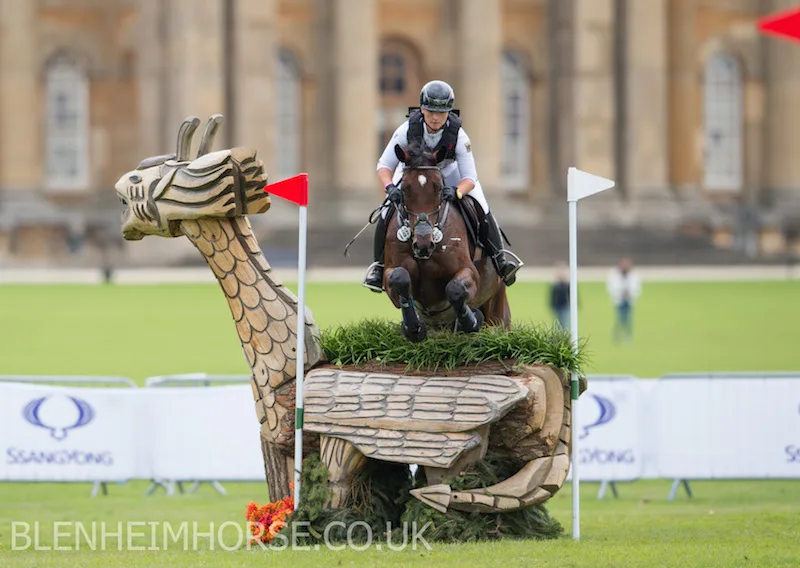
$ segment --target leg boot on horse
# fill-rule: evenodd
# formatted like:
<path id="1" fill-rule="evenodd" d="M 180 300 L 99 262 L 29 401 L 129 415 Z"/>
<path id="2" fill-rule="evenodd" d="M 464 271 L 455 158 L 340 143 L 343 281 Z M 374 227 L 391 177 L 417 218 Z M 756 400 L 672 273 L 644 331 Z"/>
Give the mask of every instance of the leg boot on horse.
<path id="1" fill-rule="evenodd" d="M 373 256 L 374 262 L 368 267 L 365 278 L 362 285 L 377 293 L 383 293 L 384 261 L 384 253 L 386 237 L 386 223 L 383 217 L 379 216 L 376 224 L 373 247 Z"/>
<path id="2" fill-rule="evenodd" d="M 493 262 L 498 274 L 507 286 L 511 286 L 516 280 L 516 273 L 523 265 L 522 261 L 511 251 L 503 247 L 503 236 L 499 226 L 491 211 L 484 216 L 484 241 L 487 251 Z"/>
<path id="3" fill-rule="evenodd" d="M 462 271 L 447 284 L 445 291 L 448 300 L 454 308 L 456 315 L 456 322 L 455 331 L 463 331 L 469 333 L 477 332 L 483 326 L 484 320 L 484 315 L 481 310 L 470 308 L 467 302 L 475 295 L 476 285 L 473 279 L 467 274 L 462 274 L 467 271 Z"/>
<path id="4" fill-rule="evenodd" d="M 411 277 L 407 269 L 403 267 L 396 267 L 388 274 L 387 283 L 388 292 L 390 296 L 400 307 L 402 316 L 402 332 L 407 339 L 413 342 L 423 341 L 427 336 L 427 329 L 425 324 L 419 317 L 416 311 L 414 301 L 411 290 Z"/>

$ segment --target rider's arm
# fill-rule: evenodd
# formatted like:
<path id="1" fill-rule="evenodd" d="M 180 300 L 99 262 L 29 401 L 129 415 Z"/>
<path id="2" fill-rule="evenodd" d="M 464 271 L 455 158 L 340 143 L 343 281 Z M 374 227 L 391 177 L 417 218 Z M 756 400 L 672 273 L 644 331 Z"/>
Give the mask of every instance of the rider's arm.
<path id="1" fill-rule="evenodd" d="M 476 167 L 469 137 L 463 129 L 460 129 L 456 146 L 456 160 L 461 178 L 457 186 L 457 190 L 463 195 L 468 194 L 475 186 L 478 180 Z"/>
<path id="2" fill-rule="evenodd" d="M 388 143 L 378 161 L 377 168 L 377 174 L 383 188 L 392 182 L 394 172 L 400 162 L 395 152 L 395 145 L 399 144 L 404 147 L 408 144 L 407 136 L 408 128 L 408 122 L 403 122 L 395 131 L 392 137 Z"/>

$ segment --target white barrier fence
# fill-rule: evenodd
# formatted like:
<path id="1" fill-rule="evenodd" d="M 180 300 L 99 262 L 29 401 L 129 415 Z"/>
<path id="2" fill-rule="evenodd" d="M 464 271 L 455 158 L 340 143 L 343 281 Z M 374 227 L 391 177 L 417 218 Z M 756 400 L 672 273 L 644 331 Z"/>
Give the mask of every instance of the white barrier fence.
<path id="1" fill-rule="evenodd" d="M 0 480 L 32 481 L 122 481 L 133 479 L 214 481 L 265 479 L 251 388 L 246 384 L 195 388 L 184 386 L 152 388 L 93 388 L 0 382 Z M 587 390 L 579 399 L 581 410 L 574 434 L 578 440 L 582 480 L 610 482 L 648 478 L 689 479 L 734 479 L 800 478 L 800 374 L 767 374 L 759 375 L 671 376 L 643 380 L 628 376 L 614 377 L 590 376 Z"/>

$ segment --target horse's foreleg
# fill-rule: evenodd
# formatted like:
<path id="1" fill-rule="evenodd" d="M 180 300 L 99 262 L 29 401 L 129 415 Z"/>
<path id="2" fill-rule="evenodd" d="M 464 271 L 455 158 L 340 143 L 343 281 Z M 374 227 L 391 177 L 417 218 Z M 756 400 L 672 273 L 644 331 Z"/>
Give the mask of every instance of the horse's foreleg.
<path id="1" fill-rule="evenodd" d="M 387 289 L 395 304 L 399 306 L 402 316 L 402 328 L 404 336 L 409 340 L 416 342 L 424 340 L 427 335 L 426 326 L 419 318 L 415 310 L 414 301 L 411 291 L 411 277 L 408 271 L 402 267 L 396 267 L 386 276 L 387 284 Z"/>
<path id="2" fill-rule="evenodd" d="M 456 315 L 456 331 L 474 332 L 478 331 L 483 324 L 484 320 L 483 313 L 479 310 L 470 309 L 468 303 L 473 299 L 477 289 L 476 281 L 472 273 L 469 269 L 463 269 L 457 273 L 455 277 L 447 284 L 445 291 L 448 300 L 454 308 Z"/>

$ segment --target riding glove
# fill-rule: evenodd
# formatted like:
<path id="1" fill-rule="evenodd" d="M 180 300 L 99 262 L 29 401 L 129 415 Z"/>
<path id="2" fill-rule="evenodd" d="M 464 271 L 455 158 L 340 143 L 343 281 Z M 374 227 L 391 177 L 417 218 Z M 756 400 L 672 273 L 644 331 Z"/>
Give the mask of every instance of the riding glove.
<path id="1" fill-rule="evenodd" d="M 457 193 L 457 188 L 452 186 L 447 186 L 442 189 L 441 200 L 448 200 L 454 202 L 458 200 Z"/>
<path id="2" fill-rule="evenodd" d="M 386 193 L 389 200 L 394 203 L 399 205 L 402 201 L 402 192 L 394 183 L 386 185 Z"/>

